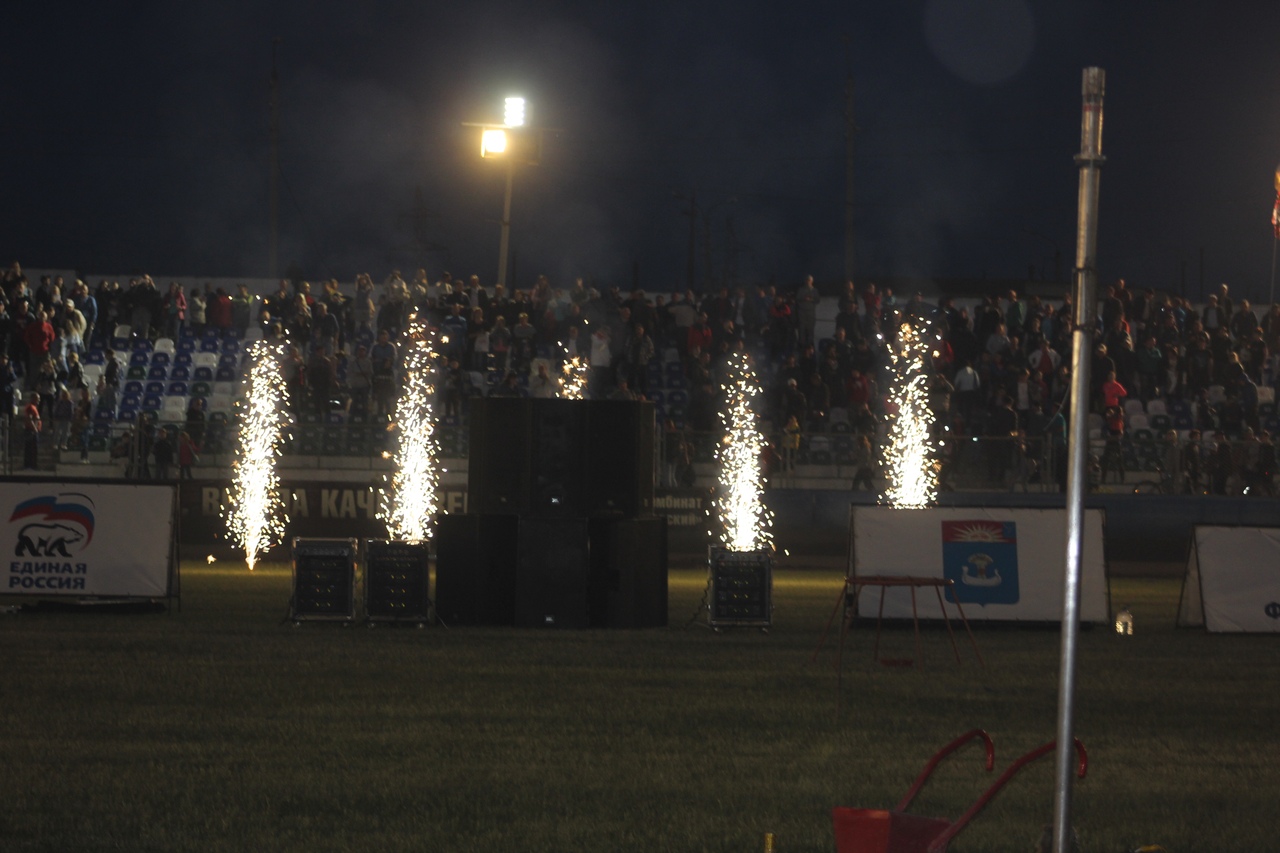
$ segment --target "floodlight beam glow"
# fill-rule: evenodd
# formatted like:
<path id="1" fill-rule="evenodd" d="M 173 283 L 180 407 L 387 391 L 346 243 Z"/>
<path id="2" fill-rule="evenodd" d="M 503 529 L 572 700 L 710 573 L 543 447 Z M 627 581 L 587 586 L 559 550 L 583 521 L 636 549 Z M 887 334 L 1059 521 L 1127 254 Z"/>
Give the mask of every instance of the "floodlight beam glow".
<path id="1" fill-rule="evenodd" d="M 435 417 L 436 385 L 435 368 L 439 357 L 433 345 L 431 332 L 425 325 L 415 322 L 410 329 L 404 352 L 404 379 L 395 414 L 398 447 L 393 455 L 395 466 L 389 504 L 382 520 L 386 523 L 389 535 L 394 539 L 424 541 L 432 535 L 431 522 L 438 510 L 437 491 L 440 479 L 440 449 Z"/>
<path id="2" fill-rule="evenodd" d="M 725 403 L 719 414 L 725 433 L 716 455 L 719 466 L 719 485 L 716 507 L 723 530 L 723 545 L 727 550 L 735 552 L 752 552 L 771 547 L 772 516 L 763 503 L 763 478 L 760 463 L 764 442 L 753 406 L 753 399 L 761 394 L 761 390 L 748 358 L 735 352 L 730 358 L 724 386 Z"/>
<path id="3" fill-rule="evenodd" d="M 932 346 L 922 331 L 904 323 L 899 330 L 899 340 L 891 347 L 892 373 L 889 397 L 896 409 L 891 421 L 885 454 L 889 483 L 883 498 L 893 508 L 916 509 L 927 507 L 937 500 L 937 474 L 933 433 L 934 415 L 929 402 L 929 376 L 924 364 Z"/>
<path id="4" fill-rule="evenodd" d="M 238 440 L 228 507 L 222 508 L 229 538 L 243 549 L 248 568 L 252 571 L 262 554 L 282 541 L 287 521 L 276 468 L 287 424 L 287 389 L 281 368 L 282 346 L 259 341 L 249 351 L 252 363 L 247 381 L 247 395 L 241 408 Z"/>

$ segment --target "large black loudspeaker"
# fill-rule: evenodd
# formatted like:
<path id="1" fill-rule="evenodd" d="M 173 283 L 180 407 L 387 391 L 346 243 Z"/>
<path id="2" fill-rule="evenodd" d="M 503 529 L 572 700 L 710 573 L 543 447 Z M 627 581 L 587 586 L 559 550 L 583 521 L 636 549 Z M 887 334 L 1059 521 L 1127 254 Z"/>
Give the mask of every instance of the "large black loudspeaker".
<path id="1" fill-rule="evenodd" d="M 469 508 L 473 512 L 570 516 L 579 515 L 638 516 L 652 513 L 654 486 L 654 408 L 651 403 L 627 401 L 581 401 L 505 398 L 478 399 L 472 404 L 468 489 Z"/>
<path id="2" fill-rule="evenodd" d="M 644 628 L 666 626 L 668 619 L 667 521 L 665 517 L 623 519 L 592 519 L 590 529 L 592 625 L 611 628 Z"/>
<path id="3" fill-rule="evenodd" d="M 517 398 L 484 398 L 473 401 L 470 414 L 470 450 L 468 464 L 468 509 L 472 514 L 517 514 L 528 511 L 530 483 L 530 408 L 528 400 Z"/>
<path id="4" fill-rule="evenodd" d="M 515 618 L 518 517 L 514 515 L 439 514 L 436 525 L 437 570 L 435 600 L 436 611 L 445 624 L 511 626 Z"/>
<path id="5" fill-rule="evenodd" d="M 294 538 L 292 548 L 293 588 L 289 616 L 293 621 L 314 620 L 350 621 L 355 619 L 355 584 L 358 543 L 356 539 L 336 539 Z"/>
<path id="6" fill-rule="evenodd" d="M 654 487 L 654 409 L 651 403 L 619 401 L 591 401 L 587 410 L 589 440 L 587 446 L 588 495 L 587 504 L 592 514 L 616 514 L 626 517 L 651 515 L 653 507 Z"/>
<path id="7" fill-rule="evenodd" d="M 519 554 L 516 584 L 515 625 L 525 627 L 584 628 L 591 625 L 588 588 L 590 577 L 588 522 L 586 518 L 554 518 L 529 516 L 521 518 L 519 524 Z"/>
<path id="8" fill-rule="evenodd" d="M 530 401 L 529 450 L 529 491 L 528 511 L 534 514 L 571 516 L 586 515 L 589 511 L 589 499 L 584 477 L 588 434 L 583 401 L 550 399 Z"/>
<path id="9" fill-rule="evenodd" d="M 424 542 L 365 540 L 365 611 L 369 621 L 405 621 L 425 623 L 428 618 L 429 546 Z"/>

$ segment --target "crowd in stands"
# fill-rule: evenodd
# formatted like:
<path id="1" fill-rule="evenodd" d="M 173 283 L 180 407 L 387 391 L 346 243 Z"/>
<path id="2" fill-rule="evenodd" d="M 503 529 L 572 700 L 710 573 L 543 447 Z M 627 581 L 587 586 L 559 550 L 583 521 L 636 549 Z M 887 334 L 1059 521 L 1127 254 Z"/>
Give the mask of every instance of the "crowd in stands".
<path id="1" fill-rule="evenodd" d="M 126 423 L 130 442 L 146 441 L 156 466 L 167 472 L 174 463 L 187 472 L 197 453 L 216 446 L 229 419 L 246 339 L 265 338 L 286 343 L 285 377 L 293 407 L 304 423 L 380 423 L 392 417 L 398 388 L 398 342 L 415 316 L 436 327 L 446 366 L 438 384 L 445 424 L 461 426 L 476 395 L 557 396 L 565 362 L 586 364 L 592 398 L 652 399 L 667 434 L 666 457 L 688 463 L 697 452 L 692 436 L 716 433 L 722 372 L 730 351 L 749 350 L 765 388 L 762 416 L 771 440 L 767 464 L 785 470 L 802 461 L 838 463 L 854 471 L 855 487 L 873 488 L 885 420 L 890 357 L 902 323 L 914 324 L 934 340 L 929 382 L 945 474 L 970 437 L 986 438 L 983 463 L 995 480 L 1062 482 L 1073 310 L 1069 297 L 1052 302 L 1012 292 L 973 300 L 898 298 L 887 288 L 847 285 L 839 295 L 833 332 L 817 338 L 820 295 L 811 277 L 793 288 L 765 286 L 655 295 L 590 287 L 580 279 L 563 288 L 540 276 L 528 290 L 481 286 L 480 279 L 391 274 L 380 284 L 361 274 L 353 285 L 282 281 L 271 294 L 157 284 L 148 276 L 90 286 L 44 275 L 34 288 L 16 262 L 4 273 L 0 307 L 0 383 L 22 395 L 25 431 L 31 418 L 51 422 L 54 445 L 87 448 L 114 434 L 102 425 Z M 1091 367 L 1091 437 L 1102 445 L 1095 467 L 1102 480 L 1142 466 L 1163 476 L 1172 490 L 1270 492 L 1276 460 L 1270 437 L 1278 426 L 1273 389 L 1280 374 L 1280 305 L 1260 314 L 1245 299 L 1235 304 L 1225 283 L 1201 306 L 1149 288 L 1135 293 L 1122 279 L 1106 287 L 1099 301 Z M 149 419 L 175 428 L 142 430 Z M 329 450 L 368 451 L 359 443 Z"/>

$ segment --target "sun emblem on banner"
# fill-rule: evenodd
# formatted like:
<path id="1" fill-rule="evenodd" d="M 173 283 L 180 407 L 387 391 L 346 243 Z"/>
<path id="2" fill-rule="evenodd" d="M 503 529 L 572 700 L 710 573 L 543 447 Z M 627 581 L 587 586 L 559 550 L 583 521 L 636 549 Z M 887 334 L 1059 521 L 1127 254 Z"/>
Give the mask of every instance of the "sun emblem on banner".
<path id="1" fill-rule="evenodd" d="M 948 599 L 965 604 L 1016 604 L 1019 599 L 1016 523 L 977 520 L 973 521 L 942 521 L 943 576 L 955 584 L 948 592 Z"/>

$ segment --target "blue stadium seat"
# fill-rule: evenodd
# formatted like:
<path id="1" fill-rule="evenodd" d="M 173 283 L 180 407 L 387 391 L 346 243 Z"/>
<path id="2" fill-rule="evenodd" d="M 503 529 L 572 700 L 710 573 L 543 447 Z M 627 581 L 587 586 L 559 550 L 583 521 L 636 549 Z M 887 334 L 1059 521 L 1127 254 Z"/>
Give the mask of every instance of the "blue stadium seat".
<path id="1" fill-rule="evenodd" d="M 105 352 L 101 349 L 95 348 L 86 353 L 84 360 L 84 364 L 102 365 L 106 363 Z"/>
<path id="2" fill-rule="evenodd" d="M 153 344 L 147 337 L 138 337 L 133 339 L 132 344 L 133 353 L 144 352 L 149 354 L 154 349 Z"/>
<path id="3" fill-rule="evenodd" d="M 168 385 L 165 392 L 169 396 L 186 396 L 189 391 L 187 382 L 183 381 L 171 381 Z"/>
<path id="4" fill-rule="evenodd" d="M 145 394 L 142 399 L 141 408 L 148 411 L 157 411 L 161 409 L 163 405 L 163 397 L 159 394 Z"/>
<path id="5" fill-rule="evenodd" d="M 125 382 L 123 389 L 123 394 L 128 395 L 140 396 L 144 391 L 144 383 L 140 380 L 133 380 Z"/>
<path id="6" fill-rule="evenodd" d="M 147 376 L 149 380 L 165 381 L 168 377 L 168 370 L 166 366 L 153 363 L 149 369 Z"/>
<path id="7" fill-rule="evenodd" d="M 177 353 L 180 355 L 184 353 L 188 354 L 197 349 L 197 343 L 192 337 L 182 336 L 176 343 Z"/>
<path id="8" fill-rule="evenodd" d="M 143 390 L 144 395 L 163 395 L 165 390 L 165 383 L 162 381 L 148 381 Z"/>
<path id="9" fill-rule="evenodd" d="M 132 367 L 145 367 L 149 366 L 150 360 L 150 354 L 146 351 L 134 351 L 129 358 L 129 365 Z"/>
<path id="10" fill-rule="evenodd" d="M 169 379 L 172 381 L 189 381 L 191 377 L 191 370 L 189 365 L 175 365 L 170 372 Z"/>
<path id="11" fill-rule="evenodd" d="M 170 354 L 166 352 L 153 352 L 151 359 L 152 366 L 167 366 L 170 364 L 171 360 Z"/>
<path id="12" fill-rule="evenodd" d="M 223 353 L 226 354 L 234 355 L 238 353 L 240 349 L 240 343 L 237 339 L 231 338 L 224 338 L 221 347 Z"/>
<path id="13" fill-rule="evenodd" d="M 214 381 L 214 373 L 213 369 L 206 367 L 199 367 L 194 370 L 192 377 L 196 381 L 210 382 Z"/>
<path id="14" fill-rule="evenodd" d="M 200 341 L 198 349 L 202 352 L 208 352 L 215 353 L 219 352 L 219 340 L 215 337 L 213 338 L 206 338 Z"/>
<path id="15" fill-rule="evenodd" d="M 220 382 L 235 382 L 237 378 L 234 368 L 224 367 L 219 367 L 215 374 L 215 381 Z"/>

